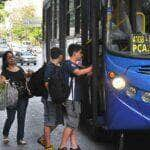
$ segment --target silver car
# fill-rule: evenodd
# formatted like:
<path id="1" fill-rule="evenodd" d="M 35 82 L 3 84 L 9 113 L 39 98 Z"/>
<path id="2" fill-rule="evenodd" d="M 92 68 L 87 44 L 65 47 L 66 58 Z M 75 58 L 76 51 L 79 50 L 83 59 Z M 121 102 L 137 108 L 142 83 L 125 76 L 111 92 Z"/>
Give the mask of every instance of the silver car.
<path id="1" fill-rule="evenodd" d="M 32 64 L 36 65 L 37 61 L 35 56 L 33 55 L 31 55 L 33 54 L 28 51 L 23 51 L 25 52 L 20 52 L 20 54 L 18 55 L 16 55 L 16 60 L 19 64 L 20 62 L 22 66 L 24 63 L 28 65 L 32 63 Z"/>

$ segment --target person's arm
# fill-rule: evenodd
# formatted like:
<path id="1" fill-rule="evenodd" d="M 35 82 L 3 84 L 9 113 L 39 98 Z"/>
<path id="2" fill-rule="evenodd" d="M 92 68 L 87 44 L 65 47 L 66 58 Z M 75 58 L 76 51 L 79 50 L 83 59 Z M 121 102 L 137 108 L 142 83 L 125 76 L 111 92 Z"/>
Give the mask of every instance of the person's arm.
<path id="1" fill-rule="evenodd" d="M 3 70 L 0 75 L 0 83 L 2 84 L 6 83 L 7 80 L 8 82 L 8 74 L 6 70 Z"/>
<path id="2" fill-rule="evenodd" d="M 75 69 L 73 72 L 74 74 L 78 76 L 87 74 L 92 72 L 92 66 L 86 68 L 84 69 Z"/>
<path id="3" fill-rule="evenodd" d="M 44 85 L 47 90 L 48 88 L 48 82 L 45 82 Z"/>
<path id="4" fill-rule="evenodd" d="M 25 73 L 25 77 L 27 78 L 31 77 L 34 72 L 33 70 L 27 70 Z"/>
<path id="5" fill-rule="evenodd" d="M 4 84 L 7 80 L 5 76 L 1 75 L 0 76 L 0 84 Z"/>

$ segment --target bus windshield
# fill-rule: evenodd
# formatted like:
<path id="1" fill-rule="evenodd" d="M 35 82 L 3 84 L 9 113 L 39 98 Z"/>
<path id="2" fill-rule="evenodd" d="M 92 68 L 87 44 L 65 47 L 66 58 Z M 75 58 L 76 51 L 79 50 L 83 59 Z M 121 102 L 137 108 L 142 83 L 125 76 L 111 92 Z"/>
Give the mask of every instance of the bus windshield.
<path id="1" fill-rule="evenodd" d="M 136 9 L 131 7 L 131 1 L 129 0 L 116 0 L 112 1 L 112 8 L 111 27 L 110 33 L 111 39 L 111 46 L 110 51 L 111 51 L 124 55 L 138 57 L 146 57 L 150 58 L 150 25 L 149 27 L 150 21 L 150 0 L 135 0 Z M 133 12 L 135 15 L 135 17 L 133 17 Z M 134 20 L 135 24 L 132 24 Z M 131 10 L 134 9 L 134 11 Z"/>

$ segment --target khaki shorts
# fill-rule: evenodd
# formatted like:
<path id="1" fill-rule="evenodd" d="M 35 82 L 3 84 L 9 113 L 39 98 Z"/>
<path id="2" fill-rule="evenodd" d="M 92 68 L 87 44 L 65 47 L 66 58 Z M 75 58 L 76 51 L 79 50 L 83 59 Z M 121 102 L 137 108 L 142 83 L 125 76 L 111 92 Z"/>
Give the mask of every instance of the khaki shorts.
<path id="1" fill-rule="evenodd" d="M 68 100 L 63 104 L 65 108 L 64 121 L 65 126 L 75 129 L 77 129 L 79 125 L 80 116 L 81 110 L 81 103 L 77 101 L 74 101 Z"/>

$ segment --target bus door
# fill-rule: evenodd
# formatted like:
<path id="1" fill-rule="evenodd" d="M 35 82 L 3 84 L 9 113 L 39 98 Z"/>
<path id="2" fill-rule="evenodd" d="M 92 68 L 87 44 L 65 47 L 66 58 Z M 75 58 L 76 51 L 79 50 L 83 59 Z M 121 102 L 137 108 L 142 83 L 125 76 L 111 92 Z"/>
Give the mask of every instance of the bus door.
<path id="1" fill-rule="evenodd" d="M 83 48 L 84 57 L 83 62 L 85 66 L 91 65 L 92 63 L 93 68 L 93 72 L 92 76 L 87 76 L 87 82 L 84 83 L 84 87 L 89 87 L 86 89 L 84 88 L 85 95 L 83 103 L 83 110 L 82 114 L 84 118 L 89 120 L 94 125 L 92 126 L 100 124 L 98 121 L 100 116 L 104 114 L 105 109 L 105 105 L 102 92 L 103 90 L 103 77 L 102 79 L 103 73 L 103 56 L 101 43 L 102 31 L 101 27 L 100 6 L 100 1 L 97 1 L 93 0 L 95 1 L 90 1 L 90 5 L 87 1 L 87 6 L 85 3 L 82 7 L 83 12 L 82 13 L 82 17 L 81 36 Z"/>

